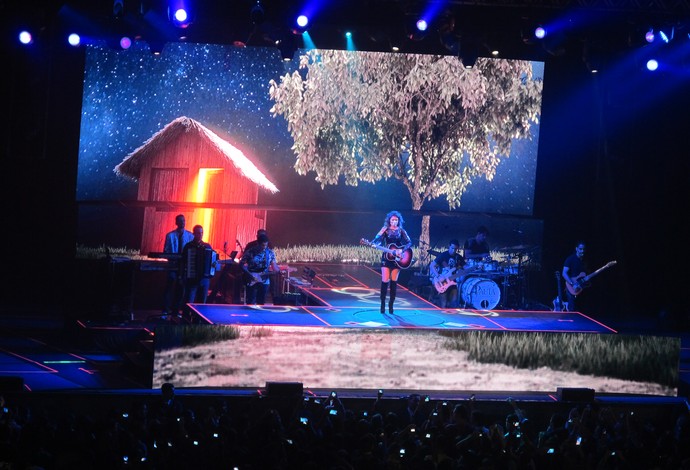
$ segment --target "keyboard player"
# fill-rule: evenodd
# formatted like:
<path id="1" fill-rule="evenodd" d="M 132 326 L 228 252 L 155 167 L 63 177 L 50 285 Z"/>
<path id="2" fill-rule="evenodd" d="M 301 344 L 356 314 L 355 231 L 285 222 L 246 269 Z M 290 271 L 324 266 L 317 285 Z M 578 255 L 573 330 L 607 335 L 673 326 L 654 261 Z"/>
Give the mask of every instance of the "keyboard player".
<path id="1" fill-rule="evenodd" d="M 203 227 L 200 225 L 195 225 L 193 229 L 193 239 L 184 246 L 181 259 L 180 267 L 180 273 L 184 287 L 184 301 L 188 303 L 206 303 L 211 279 L 215 271 L 216 259 L 216 252 L 212 249 L 211 245 L 203 241 Z"/>
<path id="2" fill-rule="evenodd" d="M 186 221 L 184 214 L 178 214 L 175 218 L 176 229 L 167 233 L 165 239 L 163 253 L 175 256 L 170 256 L 169 261 L 170 265 L 178 266 L 184 246 L 195 238 L 193 233 L 185 229 Z M 167 315 L 180 313 L 182 307 L 183 291 L 183 287 L 179 280 L 179 273 L 177 269 L 167 270 L 163 302 L 163 318 L 166 319 Z"/>

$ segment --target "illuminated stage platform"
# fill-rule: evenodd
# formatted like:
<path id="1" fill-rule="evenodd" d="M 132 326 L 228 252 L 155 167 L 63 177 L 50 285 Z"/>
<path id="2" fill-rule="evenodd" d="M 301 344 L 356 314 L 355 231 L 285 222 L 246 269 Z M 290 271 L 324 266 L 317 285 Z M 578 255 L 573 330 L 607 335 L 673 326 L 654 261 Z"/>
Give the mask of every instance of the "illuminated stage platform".
<path id="1" fill-rule="evenodd" d="M 227 304 L 189 304 L 199 322 L 208 324 L 350 328 L 469 330 L 484 330 L 599 333 L 617 333 L 613 328 L 577 312 L 528 311 L 491 309 L 481 310 L 468 308 L 442 309 L 410 290 L 399 284 L 393 313 L 380 313 L 380 272 L 367 266 L 355 265 L 295 265 L 295 273 L 311 273 L 311 277 L 284 278 L 280 300 L 291 305 L 270 305 L 258 306 Z M 495 297 L 500 296 L 500 286 L 489 277 L 472 276 L 475 285 L 479 280 L 496 291 L 483 292 L 487 298 L 494 296 L 492 303 L 498 303 Z"/>
<path id="2" fill-rule="evenodd" d="M 613 328 L 577 312 L 525 311 L 515 310 L 458 308 L 454 309 L 442 309 L 399 283 L 393 313 L 380 313 L 380 273 L 374 269 L 358 265 L 295 265 L 294 273 L 311 273 L 311 277 L 282 278 L 282 290 L 277 298 L 285 305 L 273 305 L 255 306 L 236 304 L 189 304 L 199 322 L 211 324 L 351 328 L 402 328 L 456 330 L 489 330 L 602 333 L 617 333 Z M 492 303 L 498 304 L 496 297 L 501 296 L 499 284 L 493 281 L 491 277 L 472 276 L 473 284 L 483 283 L 491 289 L 482 293 L 488 299 L 493 297 Z"/>
<path id="3" fill-rule="evenodd" d="M 392 314 L 387 313 L 381 314 L 378 307 L 370 306 L 333 307 L 319 306 L 257 306 L 192 304 L 191 307 L 202 322 L 221 325 L 288 326 L 347 328 L 380 328 L 397 329 L 401 328 L 455 330 L 485 330 L 586 333 L 617 333 L 614 329 L 580 313 L 573 312 L 516 311 L 452 309 L 397 307 Z"/>

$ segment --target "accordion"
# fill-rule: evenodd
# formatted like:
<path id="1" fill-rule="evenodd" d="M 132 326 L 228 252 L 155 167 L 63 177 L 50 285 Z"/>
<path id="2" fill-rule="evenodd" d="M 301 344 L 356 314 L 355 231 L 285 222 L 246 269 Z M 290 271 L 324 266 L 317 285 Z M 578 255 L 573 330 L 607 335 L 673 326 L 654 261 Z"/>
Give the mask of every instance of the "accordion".
<path id="1" fill-rule="evenodd" d="M 215 273 L 218 254 L 208 246 L 200 246 L 198 247 L 189 247 L 186 254 L 184 275 L 186 279 L 200 279 L 206 277 L 213 277 Z"/>

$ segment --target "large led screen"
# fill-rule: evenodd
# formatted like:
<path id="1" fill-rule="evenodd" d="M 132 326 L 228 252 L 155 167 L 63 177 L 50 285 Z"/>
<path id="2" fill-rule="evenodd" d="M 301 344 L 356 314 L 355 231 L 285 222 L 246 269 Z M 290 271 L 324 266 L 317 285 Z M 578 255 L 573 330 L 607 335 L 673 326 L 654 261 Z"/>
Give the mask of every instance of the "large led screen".
<path id="1" fill-rule="evenodd" d="M 192 325 L 186 327 L 165 325 L 157 329 L 153 377 L 154 389 L 169 381 L 180 387 L 236 387 L 259 388 L 271 381 L 298 382 L 311 389 L 388 389 L 424 391 L 455 391 L 459 390 L 555 392 L 559 386 L 591 388 L 600 393 L 619 393 L 675 396 L 677 392 L 680 343 L 679 338 L 606 334 L 556 333 L 489 331 L 444 331 L 425 329 L 361 329 L 255 326 Z"/>
<path id="2" fill-rule="evenodd" d="M 173 229 L 174 215 L 185 212 L 189 224 L 204 224 L 206 238 L 214 245 L 249 241 L 258 227 L 268 227 L 282 245 L 354 242 L 378 228 L 386 212 L 396 208 L 408 217 L 407 232 L 433 245 L 472 235 L 477 225 L 489 225 L 496 245 L 540 244 L 541 223 L 532 219 L 541 105 L 543 63 L 480 58 L 472 69 L 464 68 L 458 57 L 329 50 L 298 50 L 293 60 L 284 61 L 278 49 L 170 42 L 159 56 L 152 54 L 145 43 L 139 41 L 126 51 L 90 46 L 86 55 L 78 172 L 79 242 L 89 246 L 110 245 L 156 252 L 163 231 Z M 231 222 L 227 211 L 248 214 Z"/>

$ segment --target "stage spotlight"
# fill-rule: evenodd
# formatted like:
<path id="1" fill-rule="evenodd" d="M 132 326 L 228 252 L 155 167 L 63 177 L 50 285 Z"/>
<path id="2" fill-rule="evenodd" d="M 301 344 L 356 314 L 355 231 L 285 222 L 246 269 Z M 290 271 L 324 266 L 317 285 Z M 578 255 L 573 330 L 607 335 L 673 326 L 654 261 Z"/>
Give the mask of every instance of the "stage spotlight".
<path id="1" fill-rule="evenodd" d="M 28 45 L 33 43 L 33 37 L 31 33 L 25 30 L 19 33 L 18 38 L 21 44 Z"/>
<path id="2" fill-rule="evenodd" d="M 177 10 L 176 10 L 174 14 L 174 19 L 179 23 L 184 23 L 186 22 L 188 18 L 188 14 L 186 10 L 181 8 Z"/>
<path id="3" fill-rule="evenodd" d="M 130 38 L 126 36 L 123 36 L 120 40 L 119 45 L 120 43 L 120 47 L 124 50 L 126 50 L 130 48 L 132 44 L 132 42 Z"/>
<path id="4" fill-rule="evenodd" d="M 646 68 L 650 71 L 655 71 L 657 70 L 659 65 L 657 61 L 658 60 L 653 59 L 649 59 L 646 64 Z"/>
<path id="5" fill-rule="evenodd" d="M 250 14 L 250 18 L 253 24 L 260 24 L 264 22 L 265 16 L 265 11 L 260 1 L 257 0 L 256 4 L 252 8 Z"/>
<path id="6" fill-rule="evenodd" d="M 346 45 L 346 50 L 351 51 L 356 50 L 356 47 L 354 43 L 352 32 L 348 31 L 345 33 Z"/>
<path id="7" fill-rule="evenodd" d="M 67 40 L 70 45 L 74 47 L 78 47 L 81 43 L 81 39 L 79 35 L 75 33 L 73 33 L 68 36 Z"/>
<path id="8" fill-rule="evenodd" d="M 186 28 L 192 23 L 192 14 L 188 4 L 183 0 L 168 0 L 168 17 L 171 23 L 179 28 Z"/>
<path id="9" fill-rule="evenodd" d="M 316 49 L 316 46 L 310 35 L 308 31 L 304 31 L 302 34 L 303 47 L 308 50 Z"/>
<path id="10" fill-rule="evenodd" d="M 666 33 L 662 30 L 659 31 L 659 36 L 664 43 L 668 44 L 673 37 L 673 28 L 669 34 Z"/>
<path id="11" fill-rule="evenodd" d="M 645 40 L 647 43 L 651 43 L 654 42 L 655 38 L 655 34 L 653 29 L 649 29 L 645 34 Z"/>
<path id="12" fill-rule="evenodd" d="M 542 39 L 547 36 L 547 32 L 545 28 L 541 26 L 538 26 L 534 31 L 534 36 L 538 39 Z"/>
<path id="13" fill-rule="evenodd" d="M 306 29 L 309 23 L 309 18 L 305 15 L 299 15 L 296 20 L 296 23 L 299 28 Z"/>
<path id="14" fill-rule="evenodd" d="M 428 23 L 424 19 L 414 18 L 408 17 L 405 22 L 405 33 L 407 37 L 411 40 L 416 41 L 420 41 L 426 38 L 428 33 Z"/>

